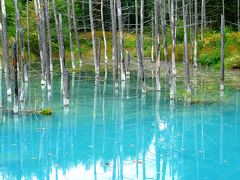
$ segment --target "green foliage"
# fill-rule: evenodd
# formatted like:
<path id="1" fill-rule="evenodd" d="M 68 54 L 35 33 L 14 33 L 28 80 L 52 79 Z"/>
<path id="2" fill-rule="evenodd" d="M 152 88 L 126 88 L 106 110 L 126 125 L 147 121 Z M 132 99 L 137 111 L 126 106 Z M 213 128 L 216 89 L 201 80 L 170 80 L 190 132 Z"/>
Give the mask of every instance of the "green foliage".
<path id="1" fill-rule="evenodd" d="M 39 114 L 43 115 L 47 115 L 48 116 L 53 114 L 51 113 L 53 113 L 51 108 L 48 108 L 44 109 L 40 111 L 39 110 Z"/>

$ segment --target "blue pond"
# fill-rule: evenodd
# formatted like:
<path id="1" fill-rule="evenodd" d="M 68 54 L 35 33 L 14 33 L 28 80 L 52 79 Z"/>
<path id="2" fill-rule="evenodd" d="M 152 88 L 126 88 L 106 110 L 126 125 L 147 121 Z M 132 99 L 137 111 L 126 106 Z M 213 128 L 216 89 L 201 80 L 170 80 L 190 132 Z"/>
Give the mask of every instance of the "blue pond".
<path id="1" fill-rule="evenodd" d="M 227 91 L 228 98 L 227 102 L 218 103 L 188 105 L 180 101 L 171 104 L 164 92 L 158 93 L 151 91 L 142 96 L 141 89 L 134 76 L 116 91 L 113 86 L 110 74 L 105 82 L 104 74 L 99 80 L 95 80 L 91 74 L 82 73 L 71 75 L 71 92 L 70 105 L 67 109 L 62 107 L 61 82 L 59 76 L 54 76 L 53 90 L 51 94 L 39 85 L 40 80 L 32 79 L 26 88 L 26 99 L 20 104 L 24 108 L 34 107 L 38 108 L 51 107 L 53 111 L 53 116 L 43 116 L 30 114 L 25 112 L 15 115 L 9 110 L 2 110 L 0 114 L 0 179 L 81 179 L 85 180 L 98 179 L 197 179 L 240 179 L 240 109 L 239 105 L 240 95 L 238 91 Z M 1 105 L 5 107 L 12 106 L 10 102 L 6 101 L 4 82 L 1 79 Z M 148 79 L 148 84 L 154 84 L 154 80 Z"/>

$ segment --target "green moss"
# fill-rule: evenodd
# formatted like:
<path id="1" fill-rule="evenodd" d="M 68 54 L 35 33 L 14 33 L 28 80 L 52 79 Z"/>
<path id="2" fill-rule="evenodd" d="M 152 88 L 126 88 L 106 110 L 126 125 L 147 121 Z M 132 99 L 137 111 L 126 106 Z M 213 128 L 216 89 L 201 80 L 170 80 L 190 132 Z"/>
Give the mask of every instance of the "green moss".
<path id="1" fill-rule="evenodd" d="M 44 115 L 49 116 L 53 114 L 51 113 L 53 113 L 51 108 L 47 108 L 45 109 L 44 109 L 40 111 L 39 112 L 40 115 Z"/>

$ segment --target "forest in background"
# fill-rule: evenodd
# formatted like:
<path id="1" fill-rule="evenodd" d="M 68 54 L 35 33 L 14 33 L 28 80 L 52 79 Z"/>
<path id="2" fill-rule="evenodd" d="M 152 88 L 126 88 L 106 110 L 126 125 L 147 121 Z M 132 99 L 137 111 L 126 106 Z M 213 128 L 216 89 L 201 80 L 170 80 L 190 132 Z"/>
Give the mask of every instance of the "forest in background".
<path id="1" fill-rule="evenodd" d="M 202 42 L 200 33 L 202 14 L 201 16 L 202 4 L 202 0 L 198 0 L 199 37 L 198 58 L 198 63 L 204 65 L 214 65 L 214 67 L 219 67 L 220 59 L 220 51 L 221 45 L 220 40 L 220 31 L 222 8 L 222 1 L 216 0 L 205 0 L 206 15 L 204 29 L 204 38 Z M 238 0 L 225 0 L 225 19 L 226 43 L 225 47 L 226 65 L 227 68 L 240 68 L 240 43 L 238 39 L 240 39 L 240 34 L 237 32 L 239 20 L 238 15 Z M 83 58 L 87 60 L 92 59 L 89 55 L 93 57 L 92 48 L 92 42 L 89 12 L 89 7 L 88 0 L 74 0 L 74 6 L 77 26 L 81 47 L 81 51 Z M 129 50 L 135 58 L 137 55 L 135 41 L 135 2 L 130 0 L 122 0 L 122 9 L 125 38 L 125 49 Z M 145 36 L 144 49 L 145 57 L 151 57 L 152 39 L 152 15 L 154 11 L 154 0 L 144 0 L 144 29 Z M 34 10 L 34 1 L 29 0 L 29 33 L 32 55 L 37 58 L 39 55 L 36 18 Z M 183 38 L 182 5 L 180 0 L 178 0 L 177 12 L 178 16 L 177 27 L 177 32 L 176 61 L 181 62 L 183 59 L 183 53 L 184 49 L 183 44 Z M 69 57 L 69 37 L 68 35 L 67 0 L 56 0 L 56 7 L 57 13 L 62 13 L 65 44 L 67 51 L 67 57 Z M 7 21 L 9 42 L 11 42 L 11 37 L 16 37 L 16 27 L 14 1 L 12 0 L 6 0 Z M 111 31 L 111 17 L 110 4 L 109 0 L 104 0 L 104 12 L 104 20 L 108 49 L 108 56 L 111 57 L 112 36 Z M 101 2 L 94 0 L 93 3 L 93 13 L 97 37 L 102 38 L 101 13 Z M 53 55 L 58 55 L 57 33 L 56 31 L 53 10 L 52 1 L 49 1 L 49 10 L 50 24 L 53 47 Z M 187 0 L 185 4 L 189 4 L 188 23 L 189 39 L 193 39 L 194 29 L 194 0 Z M 26 14 L 27 10 L 27 0 L 21 0 L 18 2 L 21 16 L 21 22 L 24 34 L 26 36 L 27 22 L 27 18 Z M 170 16 L 166 15 L 167 23 L 167 37 L 169 44 L 169 48 L 171 48 L 171 35 L 169 17 Z M 74 41 L 74 51 L 77 52 L 76 44 Z M 25 43 L 27 48 L 27 37 L 25 39 Z M 163 59 L 163 52 L 160 53 Z M 168 1 L 166 1 L 166 6 L 168 6 Z M 8 43 L 10 47 L 12 43 Z"/>

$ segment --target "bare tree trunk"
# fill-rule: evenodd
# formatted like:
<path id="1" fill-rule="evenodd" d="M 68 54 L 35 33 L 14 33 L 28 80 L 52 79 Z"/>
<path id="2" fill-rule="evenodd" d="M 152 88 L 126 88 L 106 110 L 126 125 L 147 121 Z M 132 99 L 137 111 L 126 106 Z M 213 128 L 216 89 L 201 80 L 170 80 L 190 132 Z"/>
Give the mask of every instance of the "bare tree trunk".
<path id="1" fill-rule="evenodd" d="M 110 0 L 111 17 L 112 21 L 112 51 L 113 68 L 114 80 L 115 84 L 115 88 L 118 88 L 118 57 L 117 38 L 116 21 L 116 13 L 115 4 L 115 0 Z"/>
<path id="2" fill-rule="evenodd" d="M 175 77 L 176 73 L 176 69 L 175 58 L 176 42 L 175 29 L 175 24 L 174 9 L 174 0 L 170 0 L 168 1 L 169 5 L 170 9 L 169 7 L 170 21 L 171 28 L 172 40 L 172 73 Z"/>
<path id="3" fill-rule="evenodd" d="M 160 40 L 159 23 L 159 0 L 154 0 L 154 6 L 155 22 L 155 34 L 156 42 L 155 46 L 156 54 L 156 90 L 159 91 L 161 90 L 160 77 Z"/>
<path id="4" fill-rule="evenodd" d="M 69 100 L 70 92 L 69 94 L 70 90 L 70 84 L 69 80 L 70 82 L 68 70 L 67 68 L 64 68 L 63 75 L 63 104 L 64 106 L 68 106 L 69 104 Z"/>
<path id="5" fill-rule="evenodd" d="M 74 55 L 73 44 L 72 38 L 71 23 L 71 15 L 70 4 L 70 0 L 67 0 L 68 12 L 68 24 L 69 38 L 70 48 L 71 58 L 72 64 L 72 68 L 75 69 Z"/>
<path id="6" fill-rule="evenodd" d="M 194 62 L 193 64 L 194 68 L 197 68 L 197 50 L 198 46 L 197 48 L 198 44 L 197 40 L 198 38 L 198 0 L 195 0 L 195 11 L 194 9 L 195 17 L 195 27 L 194 32 L 195 30 L 194 35 Z"/>
<path id="7" fill-rule="evenodd" d="M 223 91 L 224 91 L 224 75 L 225 77 L 224 68 L 224 55 L 225 57 L 224 52 L 224 42 L 225 44 L 224 40 L 225 32 L 224 34 L 225 22 L 224 17 L 225 16 L 221 15 L 221 79 L 220 90 Z"/>
<path id="8" fill-rule="evenodd" d="M 185 0 L 182 1 L 183 12 L 183 16 L 184 30 L 184 57 L 185 73 L 185 77 L 186 89 L 187 93 L 191 94 L 190 81 L 189 69 L 188 56 L 188 42 L 187 38 L 188 40 L 187 29 L 187 6 L 185 4 Z"/>
<path id="9" fill-rule="evenodd" d="M 19 107 L 18 108 L 19 104 L 19 97 L 18 82 L 18 75 L 17 60 L 18 62 L 17 57 L 17 48 L 15 40 L 13 38 L 12 47 L 12 58 L 13 62 L 11 63 L 13 63 L 14 79 L 14 105 L 13 109 L 14 113 L 18 113 Z"/>
<path id="10" fill-rule="evenodd" d="M 59 28 L 59 24 L 57 15 L 56 11 L 56 7 L 55 0 L 52 0 L 53 10 L 55 22 L 56 29 L 57 35 L 58 44 L 59 48 L 59 52 L 60 66 L 61 75 L 63 72 L 63 63 L 62 65 L 63 60 L 60 58 L 62 58 L 61 53 L 61 45 L 60 41 Z"/>
<path id="11" fill-rule="evenodd" d="M 122 21 L 122 9 L 121 0 L 117 0 L 117 7 L 118 17 L 119 33 L 119 46 L 120 54 L 121 70 L 121 80 L 124 81 L 126 80 L 126 76 L 124 55 L 124 33 L 123 29 L 124 29 Z"/>
<path id="12" fill-rule="evenodd" d="M 72 0 L 72 11 L 73 21 L 75 34 L 76 42 L 78 50 L 78 55 L 80 66 L 82 63 L 82 59 L 80 45 L 78 32 L 77 27 L 75 13 L 75 9 L 74 0 Z"/>
<path id="13" fill-rule="evenodd" d="M 63 65 L 63 69 L 62 72 L 64 71 L 65 67 L 65 54 L 64 39 L 63 35 L 62 20 L 62 16 L 63 15 L 59 14 L 59 28 L 58 26 L 59 30 L 58 28 L 59 36 L 59 41 L 60 45 L 59 43 L 60 53 L 60 58 L 62 62 L 60 63 Z"/>
<path id="14" fill-rule="evenodd" d="M 52 41 L 51 32 L 50 23 L 49 8 L 49 1 L 47 1 L 46 4 L 46 17 L 47 31 L 48 41 L 49 49 L 48 47 L 49 51 L 49 60 L 50 68 L 49 66 L 50 72 L 53 72 L 53 68 L 52 55 Z"/>
<path id="15" fill-rule="evenodd" d="M 205 0 L 202 0 L 202 5 L 201 9 L 202 7 L 201 18 L 201 41 L 205 40 L 204 39 L 204 25 L 205 11 Z"/>
<path id="16" fill-rule="evenodd" d="M 27 16 L 27 37 L 28 51 L 28 56 L 29 70 L 30 71 L 31 56 L 30 40 L 29 33 L 29 0 L 27 0 L 26 14 Z"/>
<path id="17" fill-rule="evenodd" d="M 89 13 L 91 26 L 92 36 L 93 52 L 94 58 L 95 70 L 95 74 L 99 74 L 99 64 L 97 54 L 96 36 L 96 34 L 94 24 L 93 9 L 92 9 L 93 7 L 92 0 L 89 0 Z"/>
<path id="18" fill-rule="evenodd" d="M 154 62 L 154 42 L 155 38 L 153 37 L 155 37 L 154 28 L 154 15 L 152 11 L 152 43 L 151 56 L 151 61 Z"/>
<path id="19" fill-rule="evenodd" d="M 165 0 L 160 0 L 160 6 L 161 14 L 162 30 L 163 45 L 164 51 L 165 62 L 166 70 L 166 74 L 169 78 L 171 74 L 171 69 L 170 65 L 171 65 L 169 60 L 168 53 L 167 35 L 166 18 L 166 5 Z"/>
<path id="20" fill-rule="evenodd" d="M 237 10 L 238 24 L 238 30 L 240 33 L 240 0 L 237 0 Z"/>
<path id="21" fill-rule="evenodd" d="M 9 60 L 8 47 L 8 43 L 7 30 L 6 17 L 5 0 L 1 0 L 1 5 L 2 27 L 2 33 L 3 41 L 2 48 L 3 46 L 4 63 L 4 69 L 6 82 L 7 96 L 11 96 L 12 92 L 11 94 L 10 76 Z"/>
<path id="22" fill-rule="evenodd" d="M 175 0 L 175 39 L 177 39 L 177 32 L 178 18 L 178 0 Z"/>
<path id="23" fill-rule="evenodd" d="M 135 4 L 136 24 L 136 45 L 138 57 L 139 72 L 141 77 L 142 89 L 142 93 L 146 93 L 145 79 L 144 72 L 143 58 L 144 58 L 143 48 L 143 44 L 144 40 L 143 33 L 144 32 L 143 30 L 144 12 L 144 0 L 141 0 L 141 4 L 140 22 L 142 23 L 141 26 L 141 31 L 140 36 L 139 38 L 138 21 L 138 4 L 137 0 L 135 0 Z"/>
<path id="24" fill-rule="evenodd" d="M 38 42 L 40 54 L 41 66 L 41 85 L 45 85 L 45 81 L 46 82 L 45 80 L 44 71 L 44 62 L 43 53 L 42 44 L 41 29 L 41 24 L 40 19 L 41 15 L 39 11 L 39 0 L 34 0 L 35 13 L 37 25 L 38 35 Z"/>
<path id="25" fill-rule="evenodd" d="M 127 56 L 126 61 L 126 76 L 130 76 L 130 69 L 131 57 L 129 51 L 126 51 L 126 55 L 127 53 L 126 58 Z"/>
<path id="26" fill-rule="evenodd" d="M 20 45 L 21 56 L 22 62 L 22 78 L 23 82 L 28 82 L 27 68 L 25 54 L 24 49 L 25 51 L 24 43 L 24 39 L 21 25 L 20 18 L 20 14 L 18 5 L 18 1 L 16 0 L 14 0 L 14 3 L 16 15 L 16 41 L 17 39 L 16 45 L 17 57 L 18 59 L 18 54 L 19 50 L 18 47 L 19 49 L 18 42 Z"/>
<path id="27" fill-rule="evenodd" d="M 83 24 L 84 28 L 83 26 L 84 30 L 85 35 L 87 32 L 86 22 L 85 11 L 85 0 L 82 0 L 82 12 L 83 20 Z"/>
<path id="28" fill-rule="evenodd" d="M 104 4 L 104 0 L 101 0 L 101 14 L 102 28 L 103 33 L 104 47 L 104 51 L 105 63 L 109 62 L 108 61 L 107 50 L 107 43 L 105 30 L 104 19 L 104 8 L 103 10 Z"/>

